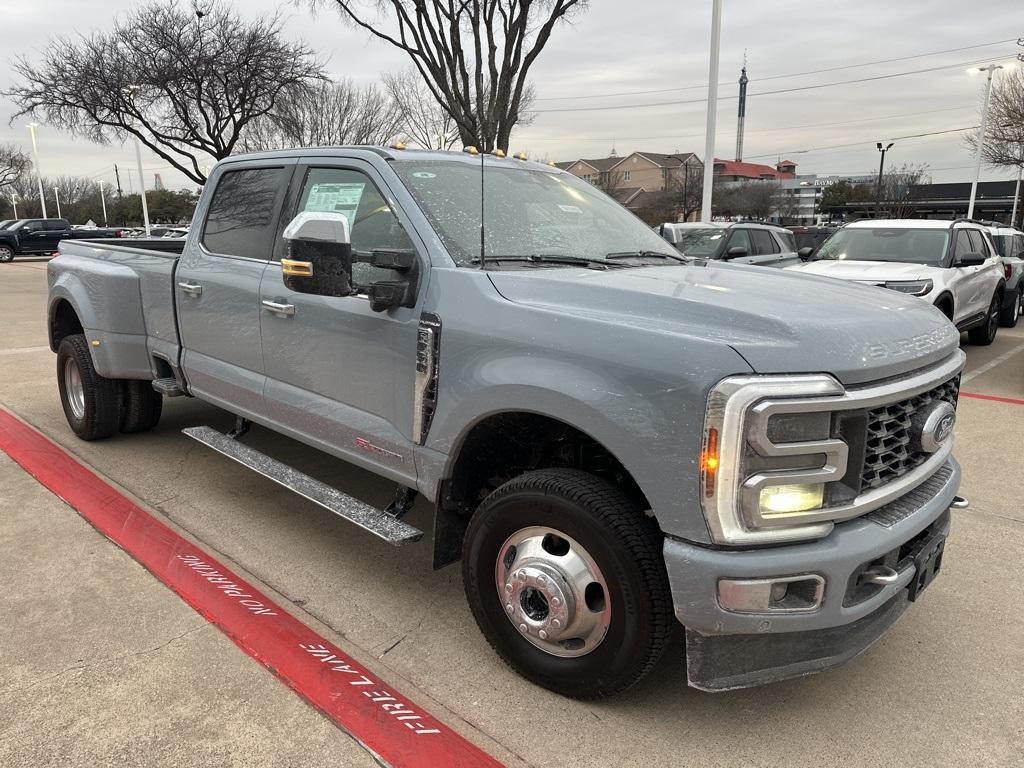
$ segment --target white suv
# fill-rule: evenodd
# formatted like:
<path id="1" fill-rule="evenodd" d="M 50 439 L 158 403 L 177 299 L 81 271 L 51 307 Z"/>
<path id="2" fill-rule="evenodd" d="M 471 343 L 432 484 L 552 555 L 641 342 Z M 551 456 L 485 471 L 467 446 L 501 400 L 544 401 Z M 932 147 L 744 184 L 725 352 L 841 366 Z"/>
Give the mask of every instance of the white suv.
<path id="1" fill-rule="evenodd" d="M 973 221 L 909 220 L 864 220 L 849 224 L 838 230 L 809 257 L 811 261 L 788 268 L 882 287 L 921 297 L 938 307 L 961 331 L 967 331 L 971 344 L 988 345 L 995 339 L 1005 288 L 1003 270 L 986 227 Z"/>

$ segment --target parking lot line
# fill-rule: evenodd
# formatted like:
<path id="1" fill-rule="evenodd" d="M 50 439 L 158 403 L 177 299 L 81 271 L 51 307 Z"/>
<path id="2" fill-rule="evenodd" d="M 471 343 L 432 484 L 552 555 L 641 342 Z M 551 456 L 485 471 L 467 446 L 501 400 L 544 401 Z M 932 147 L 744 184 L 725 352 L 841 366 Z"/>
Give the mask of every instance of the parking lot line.
<path id="1" fill-rule="evenodd" d="M 992 401 L 1018 405 L 1024 405 L 1024 399 L 1011 398 L 1007 397 L 982 394 L 978 393 L 960 392 L 960 396 L 970 398 Z"/>
<path id="2" fill-rule="evenodd" d="M 347 732 L 387 765 L 397 768 L 432 768 L 439 766 L 464 768 L 497 767 L 501 764 L 380 679 L 204 551 L 181 536 L 118 491 L 52 441 L 0 407 L 0 448 L 39 482 L 81 514 L 95 528 L 129 554 L 244 651 Z"/>
<path id="3" fill-rule="evenodd" d="M 1024 350 L 1024 343 L 1011 349 L 985 364 L 977 368 L 967 372 L 962 377 L 961 384 L 964 384 L 1000 365 L 1023 350 Z"/>

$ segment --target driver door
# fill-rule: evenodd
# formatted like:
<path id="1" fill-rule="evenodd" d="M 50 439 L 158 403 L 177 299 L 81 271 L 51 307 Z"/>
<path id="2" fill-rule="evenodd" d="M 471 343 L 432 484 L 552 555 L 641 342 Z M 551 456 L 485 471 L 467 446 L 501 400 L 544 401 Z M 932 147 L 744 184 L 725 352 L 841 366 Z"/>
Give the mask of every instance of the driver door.
<path id="1" fill-rule="evenodd" d="M 285 286 L 280 261 L 284 243 L 279 243 L 277 256 L 264 273 L 261 286 L 261 335 L 266 376 L 265 397 L 267 413 L 281 431 L 340 457 L 410 485 L 415 485 L 413 425 L 416 348 L 419 308 L 399 307 L 383 312 L 373 311 L 363 288 L 373 281 L 394 278 L 393 271 L 361 263 L 353 263 L 352 282 L 358 293 L 346 297 L 326 296 L 295 292 Z M 389 192 L 370 164 L 357 160 L 317 158 L 316 162 L 299 166 L 297 204 L 286 216 L 287 220 L 301 211 L 338 211 L 348 217 L 353 252 L 415 249 Z M 420 252 L 420 296 L 427 276 L 427 261 Z"/>

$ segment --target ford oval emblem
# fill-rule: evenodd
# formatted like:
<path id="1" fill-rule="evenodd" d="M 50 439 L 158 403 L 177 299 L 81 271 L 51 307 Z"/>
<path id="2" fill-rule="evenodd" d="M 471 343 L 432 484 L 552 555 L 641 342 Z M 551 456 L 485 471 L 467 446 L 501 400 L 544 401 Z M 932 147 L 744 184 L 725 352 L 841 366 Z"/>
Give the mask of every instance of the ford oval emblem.
<path id="1" fill-rule="evenodd" d="M 928 453 L 933 453 L 939 450 L 952 436 L 956 420 L 956 412 L 953 405 L 945 401 L 939 401 L 924 409 L 915 416 L 912 421 L 912 442 L 915 449 Z"/>

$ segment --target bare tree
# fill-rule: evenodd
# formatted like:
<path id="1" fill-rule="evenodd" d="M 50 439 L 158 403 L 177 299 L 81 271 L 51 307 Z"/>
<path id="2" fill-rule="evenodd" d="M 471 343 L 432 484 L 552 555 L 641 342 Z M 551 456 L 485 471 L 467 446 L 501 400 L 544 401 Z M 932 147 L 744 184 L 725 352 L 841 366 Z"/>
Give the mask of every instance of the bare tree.
<path id="1" fill-rule="evenodd" d="M 767 219 L 774 209 L 779 187 L 778 183 L 766 181 L 748 181 L 732 185 L 721 184 L 713 192 L 713 210 L 716 214 L 733 217 L 741 217 L 755 219 Z"/>
<path id="2" fill-rule="evenodd" d="M 436 102 L 453 118 L 463 143 L 479 145 L 484 152 L 499 148 L 507 151 L 512 129 L 522 120 L 524 96 L 528 94 L 528 72 L 548 42 L 557 23 L 587 5 L 585 0 L 384 0 L 308 0 L 314 5 L 326 2 L 337 7 L 345 20 L 407 53 Z"/>
<path id="3" fill-rule="evenodd" d="M 356 87 L 348 79 L 336 82 L 326 81 L 299 84 L 282 92 L 272 110 L 254 120 L 243 135 L 240 145 L 246 152 L 295 147 L 364 144 L 388 144 L 403 126 L 402 112 L 391 97 L 374 86 Z"/>
<path id="4" fill-rule="evenodd" d="M 442 108 L 416 70 L 411 68 L 399 73 L 387 73 L 383 75 L 385 89 L 401 113 L 401 130 L 408 140 L 424 148 L 447 150 L 456 145 L 459 140 L 459 132 L 454 120 L 448 112 Z"/>
<path id="5" fill-rule="evenodd" d="M 27 172 L 31 166 L 30 157 L 13 144 L 0 144 L 0 187 L 13 184 Z"/>
<path id="6" fill-rule="evenodd" d="M 131 134 L 194 182 L 202 184 L 207 156 L 220 159 L 232 153 L 250 122 L 270 111 L 281 92 L 297 84 L 323 77 L 307 46 L 283 40 L 279 15 L 248 21 L 217 0 L 200 15 L 171 0 L 151 0 L 105 30 L 75 39 L 59 38 L 48 42 L 46 59 L 38 65 L 21 56 L 13 65 L 22 82 L 5 93 L 20 107 L 17 116 L 30 113 L 99 143 L 122 141 Z"/>
<path id="7" fill-rule="evenodd" d="M 927 164 L 906 163 L 883 174 L 881 185 L 880 209 L 879 216 L 898 219 L 911 217 L 913 211 L 913 202 L 911 198 L 912 187 L 919 184 L 928 183 Z"/>
<path id="8" fill-rule="evenodd" d="M 1016 169 L 1024 166 L 1024 69 L 1018 68 L 1003 74 L 993 83 L 985 141 L 982 154 L 985 162 L 992 167 L 1008 167 Z M 964 136 L 964 144 L 972 151 L 976 151 L 978 134 L 971 132 Z"/>

